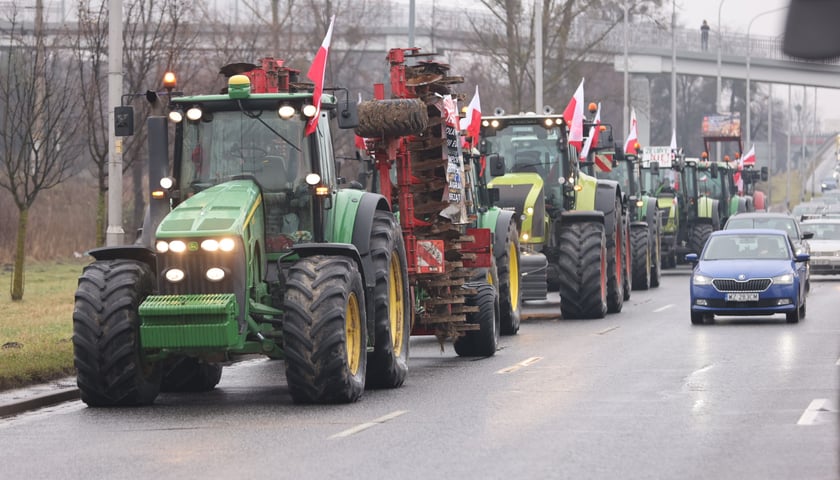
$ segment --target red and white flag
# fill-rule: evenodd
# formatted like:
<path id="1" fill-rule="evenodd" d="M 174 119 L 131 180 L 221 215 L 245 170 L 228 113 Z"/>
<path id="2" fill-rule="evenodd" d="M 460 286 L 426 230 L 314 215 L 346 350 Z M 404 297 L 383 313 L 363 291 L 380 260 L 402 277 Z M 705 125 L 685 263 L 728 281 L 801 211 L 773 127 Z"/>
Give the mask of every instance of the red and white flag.
<path id="1" fill-rule="evenodd" d="M 753 144 L 747 154 L 742 157 L 740 163 L 741 166 L 750 165 L 755 165 L 756 161 L 754 144 Z"/>
<path id="2" fill-rule="evenodd" d="M 460 120 L 460 129 L 467 131 L 467 136 L 472 138 L 473 143 L 477 143 L 478 137 L 480 132 L 481 116 L 481 110 L 478 86 L 476 86 L 475 93 L 467 108 L 466 116 Z"/>
<path id="3" fill-rule="evenodd" d="M 741 172 L 745 165 L 754 166 L 756 161 L 755 154 L 754 144 L 753 144 L 747 154 L 739 158 L 739 159 L 736 171 L 733 176 L 733 178 L 737 187 L 739 194 L 743 192 L 744 186 Z"/>
<path id="4" fill-rule="evenodd" d="M 600 102 L 599 104 L 593 122 L 594 123 L 589 130 L 588 135 L 582 148 L 581 149 L 579 157 L 582 161 L 585 161 L 593 145 L 597 147 L 600 130 L 599 126 L 601 122 L 600 117 Z M 598 161 L 596 158 L 596 164 Z"/>
<path id="5" fill-rule="evenodd" d="M 305 132 L 305 136 L 311 134 L 316 130 L 320 115 L 320 106 L 327 60 L 332 35 L 335 16 L 333 15 L 326 35 L 306 76 L 314 83 L 313 102 L 316 109 L 315 115 L 308 121 Z"/>
<path id="6" fill-rule="evenodd" d="M 630 128 L 628 136 L 625 142 L 624 147 L 625 153 L 630 154 L 637 154 L 636 143 L 638 143 L 637 122 L 635 111 L 635 109 L 631 108 Z"/>
<path id="7" fill-rule="evenodd" d="M 568 143 L 582 149 L 583 139 L 584 95 L 584 79 L 582 79 L 571 100 L 564 110 L 563 115 L 565 121 L 569 122 L 570 128 Z"/>

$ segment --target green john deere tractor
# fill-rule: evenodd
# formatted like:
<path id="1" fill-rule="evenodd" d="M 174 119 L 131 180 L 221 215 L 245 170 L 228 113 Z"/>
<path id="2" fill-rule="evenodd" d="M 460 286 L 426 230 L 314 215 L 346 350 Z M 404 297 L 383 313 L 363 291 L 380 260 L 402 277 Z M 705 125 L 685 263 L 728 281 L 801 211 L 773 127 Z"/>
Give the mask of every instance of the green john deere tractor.
<path id="1" fill-rule="evenodd" d="M 577 148 L 570 146 L 567 137 L 567 125 L 561 115 L 522 114 L 483 117 L 479 148 L 489 170 L 488 186 L 499 190 L 497 206 L 516 211 L 521 252 L 520 261 L 522 300 L 546 299 L 549 289 L 560 293 L 562 315 L 566 318 L 602 318 L 609 311 L 620 312 L 626 293 L 624 279 L 626 253 L 624 249 L 626 226 L 623 222 L 621 191 L 616 182 L 596 179 L 580 170 Z"/>
<path id="2" fill-rule="evenodd" d="M 95 261 L 83 269 L 75 299 L 73 345 L 81 399 L 90 406 L 118 406 L 151 404 L 161 391 L 207 391 L 218 385 L 224 364 L 240 354 L 260 354 L 283 359 L 289 390 L 295 403 L 340 403 L 358 400 L 366 386 L 399 387 L 406 377 L 411 309 L 406 270 L 406 256 L 398 222 L 382 196 L 356 189 L 342 189 L 336 178 L 332 141 L 333 118 L 341 129 L 357 125 L 356 102 L 338 101 L 332 93 L 320 96 L 320 111 L 314 106 L 312 85 L 298 83 L 298 71 L 284 67 L 282 61 L 268 58 L 259 65 L 238 63 L 221 68 L 228 84 L 223 93 L 171 98 L 169 120 L 174 126 L 174 163 L 169 165 L 167 119 L 160 117 L 149 118 L 149 176 L 151 197 L 142 230 L 135 244 L 91 250 Z M 307 136 L 307 124 L 315 129 Z"/>

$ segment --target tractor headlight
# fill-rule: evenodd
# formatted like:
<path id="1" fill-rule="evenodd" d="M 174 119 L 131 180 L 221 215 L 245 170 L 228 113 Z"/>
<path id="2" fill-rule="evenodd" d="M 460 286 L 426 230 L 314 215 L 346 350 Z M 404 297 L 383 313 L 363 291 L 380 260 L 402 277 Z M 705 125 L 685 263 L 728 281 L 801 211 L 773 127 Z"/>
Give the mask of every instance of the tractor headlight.
<path id="1" fill-rule="evenodd" d="M 521 236 L 521 239 L 524 241 L 528 241 L 530 237 L 529 234 L 525 233 L 524 232 Z"/>
<path id="2" fill-rule="evenodd" d="M 693 277 L 693 284 L 696 285 L 710 285 L 712 282 L 712 278 L 701 274 L 694 274 Z"/>
<path id="3" fill-rule="evenodd" d="M 235 247 L 235 243 L 234 239 L 230 238 L 224 238 L 219 241 L 219 248 L 221 251 L 228 252 L 233 251 Z"/>
<path id="4" fill-rule="evenodd" d="M 168 242 L 164 241 L 160 241 L 156 242 L 156 248 L 157 252 L 161 253 L 165 253 L 169 251 L 169 246 Z"/>
<path id="5" fill-rule="evenodd" d="M 214 239 L 206 239 L 201 242 L 200 246 L 202 250 L 210 252 L 214 252 L 219 250 L 219 242 Z"/>
<path id="6" fill-rule="evenodd" d="M 225 272 L 222 268 L 214 267 L 207 270 L 205 274 L 206 278 L 211 281 L 216 282 L 223 280 L 225 276 Z"/>
<path id="7" fill-rule="evenodd" d="M 279 108 L 278 113 L 279 117 L 283 119 L 289 119 L 295 115 L 295 108 L 290 105 L 284 105 Z"/>
<path id="8" fill-rule="evenodd" d="M 533 215 L 534 211 L 533 207 L 527 207 L 526 212 L 527 215 Z"/>
<path id="9" fill-rule="evenodd" d="M 193 108 L 188 109 L 186 113 L 187 118 L 192 121 L 197 121 L 201 119 L 202 115 L 202 111 L 200 108 L 196 107 L 191 107 Z"/>
<path id="10" fill-rule="evenodd" d="M 171 177 L 164 177 L 160 179 L 159 183 L 160 187 L 164 189 L 164 190 L 168 190 L 172 188 L 174 186 L 175 182 L 173 178 Z"/>
<path id="11" fill-rule="evenodd" d="M 317 109 L 314 105 L 305 105 L 302 111 L 305 116 L 309 118 L 311 118 L 315 116 Z"/>
<path id="12" fill-rule="evenodd" d="M 169 113 L 168 117 L 170 121 L 177 124 L 178 123 L 182 122 L 183 118 L 183 113 L 179 110 L 174 110 Z"/>
<path id="13" fill-rule="evenodd" d="M 315 186 L 319 184 L 321 180 L 321 176 L 316 173 L 311 173 L 307 175 L 306 174 L 305 181 L 309 186 Z"/>
<path id="14" fill-rule="evenodd" d="M 169 248 L 172 252 L 177 253 L 182 253 L 186 251 L 186 243 L 180 240 L 174 240 L 170 242 L 169 243 Z"/>
<path id="15" fill-rule="evenodd" d="M 177 268 L 173 268 L 166 271 L 165 276 L 166 279 L 173 283 L 181 282 L 185 277 L 185 272 L 182 270 Z"/>

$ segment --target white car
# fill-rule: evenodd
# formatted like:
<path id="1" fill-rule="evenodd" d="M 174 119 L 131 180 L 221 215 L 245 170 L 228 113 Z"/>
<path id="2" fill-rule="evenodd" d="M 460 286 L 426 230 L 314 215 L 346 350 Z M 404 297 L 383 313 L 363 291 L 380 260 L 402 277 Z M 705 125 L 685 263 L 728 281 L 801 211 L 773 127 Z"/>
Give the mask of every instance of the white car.
<path id="1" fill-rule="evenodd" d="M 812 274 L 840 274 L 840 219 L 836 218 L 814 218 L 801 222 L 801 228 L 806 231 L 813 232 L 813 237 L 809 240 L 810 248 L 810 269 Z"/>

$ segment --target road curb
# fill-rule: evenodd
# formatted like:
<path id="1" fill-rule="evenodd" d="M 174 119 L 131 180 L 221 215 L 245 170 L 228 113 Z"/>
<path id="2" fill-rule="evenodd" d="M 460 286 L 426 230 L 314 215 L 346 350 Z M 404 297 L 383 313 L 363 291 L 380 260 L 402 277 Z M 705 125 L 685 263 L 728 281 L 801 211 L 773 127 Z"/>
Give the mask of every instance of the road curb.
<path id="1" fill-rule="evenodd" d="M 63 389 L 48 393 L 30 397 L 19 401 L 13 401 L 0 405 L 0 417 L 6 417 L 15 415 L 29 411 L 65 402 L 80 399 L 79 388 L 72 387 Z"/>

